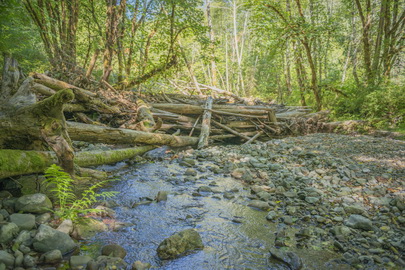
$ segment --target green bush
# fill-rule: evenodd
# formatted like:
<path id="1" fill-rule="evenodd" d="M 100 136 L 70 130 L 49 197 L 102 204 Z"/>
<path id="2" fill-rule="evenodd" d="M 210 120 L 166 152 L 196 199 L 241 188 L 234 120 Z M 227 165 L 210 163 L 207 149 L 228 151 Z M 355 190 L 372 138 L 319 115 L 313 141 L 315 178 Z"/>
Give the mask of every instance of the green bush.
<path id="1" fill-rule="evenodd" d="M 84 190 L 79 198 L 73 191 L 74 183 L 73 179 L 57 165 L 53 164 L 45 171 L 45 176 L 47 184 L 50 188 L 50 190 L 57 199 L 58 208 L 53 212 L 63 220 L 66 219 L 70 219 L 74 222 L 76 222 L 84 215 L 90 213 L 101 212 L 97 209 L 91 208 L 91 206 L 102 198 L 104 199 L 113 197 L 118 192 L 106 192 L 96 193 L 96 189 L 103 187 L 107 183 L 112 180 L 107 180 L 99 182 Z"/>
<path id="2" fill-rule="evenodd" d="M 353 84 L 346 84 L 343 88 L 343 92 L 348 96 L 346 97 L 333 95 L 325 96 L 326 97 L 324 101 L 332 111 L 332 117 L 339 120 L 358 119 L 368 120 L 372 125 L 378 128 L 396 128 L 405 122 L 405 91 L 403 86 L 399 85 L 387 85 L 371 88 L 360 88 Z"/>
<path id="3" fill-rule="evenodd" d="M 388 86 L 381 87 L 373 91 L 369 94 L 365 96 L 361 109 L 362 114 L 374 124 L 378 127 L 388 127 L 393 128 L 398 126 L 405 121 L 405 89 L 397 85 L 386 85 Z"/>

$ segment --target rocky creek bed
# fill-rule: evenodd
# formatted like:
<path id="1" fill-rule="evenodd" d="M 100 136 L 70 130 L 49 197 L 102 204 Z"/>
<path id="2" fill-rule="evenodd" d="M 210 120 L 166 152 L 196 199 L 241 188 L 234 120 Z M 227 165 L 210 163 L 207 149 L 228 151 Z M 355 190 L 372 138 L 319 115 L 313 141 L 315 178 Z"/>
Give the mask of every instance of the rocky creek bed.
<path id="1" fill-rule="evenodd" d="M 87 269 L 107 269 L 113 265 L 119 269 L 146 269 L 151 266 L 155 269 L 397 269 L 405 269 L 405 143 L 401 141 L 365 136 L 350 136 L 331 134 L 314 134 L 300 137 L 294 137 L 243 146 L 215 146 L 200 150 L 187 150 L 176 153 L 161 149 L 148 154 L 146 158 L 99 168 L 112 171 L 120 180 L 110 189 L 120 191 L 114 200 L 106 204 L 115 211 L 114 218 L 108 220 L 109 225 L 116 223 L 121 225 L 81 242 L 82 255 L 73 257 L 73 266 L 87 265 Z M 0 251 L 0 268 L 15 263 L 18 257 L 20 269 L 41 269 L 40 263 L 62 258 L 55 247 L 45 256 L 38 243 L 40 236 L 50 230 L 44 225 L 39 225 L 46 214 L 40 213 L 29 214 L 32 225 L 28 228 L 23 227 L 13 212 L 25 212 L 18 203 L 19 198 L 9 198 L 2 201 L 0 212 L 2 220 L 1 233 L 12 232 L 9 238 Z M 112 261 L 100 255 L 111 255 L 110 249 L 123 251 L 112 255 L 125 259 Z M 181 248 L 191 243 L 188 250 Z M 189 238 L 183 235 L 191 235 L 196 238 Z"/>

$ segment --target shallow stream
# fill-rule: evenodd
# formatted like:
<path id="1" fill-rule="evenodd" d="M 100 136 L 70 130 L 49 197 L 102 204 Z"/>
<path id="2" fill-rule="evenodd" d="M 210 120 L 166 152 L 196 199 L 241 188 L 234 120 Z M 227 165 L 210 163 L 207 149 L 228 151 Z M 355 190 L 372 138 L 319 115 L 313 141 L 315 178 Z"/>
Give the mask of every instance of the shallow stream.
<path id="1" fill-rule="evenodd" d="M 102 169 L 111 170 L 122 180 L 116 182 L 111 189 L 120 192 L 114 200 L 120 205 L 115 208 L 117 221 L 130 223 L 131 225 L 117 231 L 109 231 L 98 234 L 88 242 L 89 246 L 98 246 L 115 243 L 125 248 L 128 254 L 124 259 L 130 264 L 137 260 L 149 263 L 156 269 L 276 269 L 290 269 L 286 266 L 275 262 L 269 262 L 269 250 L 273 247 L 277 225 L 265 219 L 267 212 L 251 208 L 247 206 L 250 190 L 240 182 L 232 178 L 214 174 L 210 168 L 214 165 L 204 161 L 203 168 L 193 177 L 183 175 L 187 168 L 172 161 L 157 161 L 153 163 L 146 163 L 128 166 L 122 163 L 112 167 L 106 167 Z M 205 245 L 204 249 L 173 260 L 162 261 L 157 257 L 156 250 L 159 244 L 166 238 L 176 232 L 194 227 L 200 234 Z M 306 269 L 327 269 L 324 263 L 337 256 L 331 252 L 309 249 L 290 249 L 300 256 Z M 134 203 L 155 198 L 159 191 L 169 191 L 168 200 L 132 207 Z M 215 192 L 198 192 L 203 196 L 198 196 L 197 189 L 202 186 L 208 186 Z M 228 192 L 236 197 L 230 199 L 224 198 L 224 192 Z M 291 227 L 289 231 L 293 234 L 299 229 Z M 282 224 L 277 226 L 286 226 Z"/>

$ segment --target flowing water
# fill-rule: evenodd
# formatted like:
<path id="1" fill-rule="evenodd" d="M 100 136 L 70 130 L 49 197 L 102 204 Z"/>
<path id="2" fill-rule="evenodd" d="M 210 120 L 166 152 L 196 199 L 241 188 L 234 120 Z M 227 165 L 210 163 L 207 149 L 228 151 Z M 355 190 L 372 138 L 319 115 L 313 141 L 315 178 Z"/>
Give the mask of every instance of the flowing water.
<path id="1" fill-rule="evenodd" d="M 211 164 L 207 162 L 205 166 L 207 170 L 198 174 L 193 181 L 188 181 L 184 174 L 186 168 L 169 161 L 159 161 L 155 163 L 146 163 L 128 166 L 115 166 L 115 175 L 121 179 L 110 189 L 120 192 L 114 200 L 120 205 L 115 208 L 116 214 L 116 220 L 133 224 L 117 231 L 110 231 L 97 234 L 89 243 L 92 247 L 115 243 L 125 248 L 128 254 L 125 259 L 129 264 L 138 260 L 152 264 L 153 269 L 269 269 L 290 269 L 284 265 L 269 262 L 269 250 L 274 244 L 275 233 L 277 229 L 276 224 L 265 220 L 266 213 L 246 206 L 250 192 L 242 183 L 229 177 L 217 175 L 210 171 Z M 166 238 L 176 232 L 194 227 L 200 234 L 205 245 L 204 249 L 173 260 L 162 261 L 157 257 L 156 250 L 159 244 Z M 307 269 L 326 269 L 324 263 L 337 255 L 324 251 L 319 251 L 299 249 L 291 249 L 302 258 L 304 264 Z M 168 201 L 154 202 L 132 208 L 134 203 L 150 198 L 154 198 L 159 191 L 169 191 Z M 205 193 L 201 192 L 202 196 L 194 194 L 200 186 L 210 186 L 215 192 Z M 225 191 L 234 192 L 235 198 L 227 199 L 222 196 Z M 291 228 L 291 233 L 295 232 L 298 228 Z"/>

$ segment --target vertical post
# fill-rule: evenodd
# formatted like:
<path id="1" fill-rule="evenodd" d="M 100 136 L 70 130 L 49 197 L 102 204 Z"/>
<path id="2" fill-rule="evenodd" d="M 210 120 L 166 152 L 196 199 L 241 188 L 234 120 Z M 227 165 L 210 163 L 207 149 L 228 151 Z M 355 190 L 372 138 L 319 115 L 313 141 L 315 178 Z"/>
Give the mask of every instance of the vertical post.
<path id="1" fill-rule="evenodd" d="M 203 117 L 202 122 L 201 131 L 198 143 L 198 147 L 199 149 L 204 147 L 208 145 L 208 140 L 210 132 L 211 116 L 211 112 L 213 101 L 213 99 L 210 95 L 207 99 L 204 109 Z"/>

